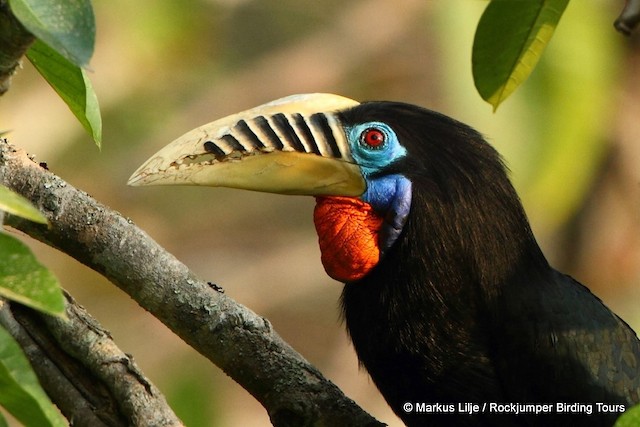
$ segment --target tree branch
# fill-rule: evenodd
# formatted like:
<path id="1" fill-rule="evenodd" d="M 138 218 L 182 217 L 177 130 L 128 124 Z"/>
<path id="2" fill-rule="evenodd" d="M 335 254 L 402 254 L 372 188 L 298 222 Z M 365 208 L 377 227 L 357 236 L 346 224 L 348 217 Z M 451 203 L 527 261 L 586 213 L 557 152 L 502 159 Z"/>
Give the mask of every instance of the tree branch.
<path id="1" fill-rule="evenodd" d="M 26 30 L 15 17 L 12 13 L 7 2 L 3 0 L 0 0 L 0 45 L 2 48 L 0 51 L 0 96 L 6 92 L 10 86 L 10 80 L 16 69 L 19 65 L 22 57 L 36 38 Z"/>
<path id="2" fill-rule="evenodd" d="M 7 216 L 7 224 L 19 229 L 37 239 L 66 253 L 105 276 L 160 320 L 195 349 L 213 362 L 251 393 L 266 408 L 273 424 L 277 426 L 308 425 L 325 426 L 347 425 L 358 426 L 376 426 L 383 425 L 361 409 L 284 341 L 272 328 L 268 321 L 212 288 L 128 220 L 29 160 L 26 153 L 3 143 L 0 147 L 0 182 L 32 201 L 50 219 L 51 227 L 40 225 L 15 217 Z"/>
<path id="3" fill-rule="evenodd" d="M 130 356 L 126 355 L 115 345 L 107 331 L 68 295 L 66 295 L 66 319 L 49 316 L 15 303 L 10 304 L 4 300 L 0 301 L 0 324 L 7 329 L 24 350 L 44 389 L 61 411 L 76 427 L 114 427 L 137 426 L 179 427 L 184 426 L 173 412 L 160 392 L 141 373 Z"/>
<path id="4" fill-rule="evenodd" d="M 102 392 L 102 385 L 94 382 L 92 377 L 84 368 L 73 361 L 63 352 L 58 351 L 57 346 L 50 343 L 36 342 L 32 335 L 13 315 L 10 304 L 5 300 L 0 300 L 0 323 L 13 337 L 21 346 L 39 379 L 42 386 L 65 416 L 69 419 L 77 420 L 77 426 L 114 427 L 127 426 L 117 413 L 103 410 L 114 407 L 106 394 Z M 101 419 L 99 414 L 108 414 L 109 419 Z M 75 378 L 82 381 L 74 384 Z M 40 332 L 36 335 L 42 336 Z"/>

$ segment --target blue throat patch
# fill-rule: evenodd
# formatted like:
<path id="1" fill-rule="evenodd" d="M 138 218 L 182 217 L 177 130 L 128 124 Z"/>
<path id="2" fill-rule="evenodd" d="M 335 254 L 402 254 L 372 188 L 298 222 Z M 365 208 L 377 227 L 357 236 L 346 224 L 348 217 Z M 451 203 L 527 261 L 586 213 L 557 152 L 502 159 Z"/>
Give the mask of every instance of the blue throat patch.
<path id="1" fill-rule="evenodd" d="M 383 223 L 380 231 L 378 244 L 382 256 L 394 243 L 400 235 L 405 224 L 410 211 L 412 195 L 412 185 L 410 180 L 400 174 L 394 174 L 371 179 L 367 179 L 367 190 L 361 197 L 362 200 L 372 206 L 375 212 L 383 217 Z"/>

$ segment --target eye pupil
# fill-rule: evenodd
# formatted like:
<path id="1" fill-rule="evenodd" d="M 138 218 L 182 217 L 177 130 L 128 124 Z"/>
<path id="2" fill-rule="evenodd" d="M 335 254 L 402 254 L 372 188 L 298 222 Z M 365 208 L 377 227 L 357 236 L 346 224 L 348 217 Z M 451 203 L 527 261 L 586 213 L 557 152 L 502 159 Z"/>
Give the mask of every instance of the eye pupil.
<path id="1" fill-rule="evenodd" d="M 362 135 L 362 140 L 365 145 L 374 148 L 379 148 L 384 144 L 386 139 L 385 135 L 380 129 L 371 128 L 364 131 Z"/>

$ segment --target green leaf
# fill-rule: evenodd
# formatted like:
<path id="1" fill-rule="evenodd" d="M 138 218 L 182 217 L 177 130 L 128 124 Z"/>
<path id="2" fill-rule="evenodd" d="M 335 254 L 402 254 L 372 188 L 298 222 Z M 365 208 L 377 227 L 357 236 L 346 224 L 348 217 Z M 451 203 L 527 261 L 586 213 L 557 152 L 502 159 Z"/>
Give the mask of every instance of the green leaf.
<path id="1" fill-rule="evenodd" d="M 630 408 L 619 417 L 613 427 L 636 427 L 640 426 L 640 405 L 637 405 Z"/>
<path id="2" fill-rule="evenodd" d="M 36 208 L 27 199 L 4 186 L 0 185 L 0 211 L 4 211 L 11 214 L 25 218 L 38 223 L 47 224 L 48 222 L 42 213 Z"/>
<path id="3" fill-rule="evenodd" d="M 95 41 L 95 18 L 90 0 L 9 0 L 9 4 L 13 13 L 18 19 L 29 31 L 67 59 L 76 65 L 81 66 L 87 65 L 93 53 Z"/>
<path id="4" fill-rule="evenodd" d="M 66 103 L 99 147 L 101 143 L 102 122 L 97 98 L 90 82 L 84 70 L 70 62 L 40 40 L 36 41 L 27 52 L 27 57 L 39 72 L 47 81 Z"/>
<path id="5" fill-rule="evenodd" d="M 18 240 L 4 233 L 0 233 L 0 296 L 4 297 L 41 311 L 55 315 L 64 315 L 64 298 L 59 283 L 53 274 L 39 263 L 27 246 Z"/>
<path id="6" fill-rule="evenodd" d="M 544 49 L 550 40 L 561 17 L 570 0 L 529 0 L 525 1 L 503 0 L 492 0 L 485 10 L 478 24 L 474 40 L 472 55 L 472 67 L 475 85 L 482 98 L 493 106 L 494 110 L 519 86 L 527 79 L 537 63 Z"/>
<path id="7" fill-rule="evenodd" d="M 8 421 L 7 423 L 6 419 L 2 413 L 0 413 L 0 427 L 8 427 Z"/>
<path id="8" fill-rule="evenodd" d="M 0 391 L 0 404 L 10 413 L 26 426 L 61 427 L 69 425 L 57 411 L 40 385 L 27 359 L 18 344 L 4 328 L 0 327 Z"/>

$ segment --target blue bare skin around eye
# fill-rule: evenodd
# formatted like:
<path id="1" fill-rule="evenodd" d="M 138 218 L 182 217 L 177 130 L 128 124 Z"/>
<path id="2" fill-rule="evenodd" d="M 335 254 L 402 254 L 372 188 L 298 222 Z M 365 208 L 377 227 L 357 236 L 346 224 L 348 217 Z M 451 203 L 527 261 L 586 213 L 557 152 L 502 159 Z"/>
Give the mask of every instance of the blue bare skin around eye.
<path id="1" fill-rule="evenodd" d="M 402 230 L 410 211 L 412 194 L 411 189 L 411 181 L 402 175 L 398 174 L 394 174 L 367 180 L 367 190 L 361 197 L 362 200 L 372 206 L 373 210 L 383 217 L 383 223 L 379 235 L 378 242 L 380 251 L 382 256 L 390 248 L 399 236 Z"/>
<path id="2" fill-rule="evenodd" d="M 399 142 L 395 133 L 389 126 L 381 122 L 367 122 L 350 127 L 345 130 L 350 144 L 351 152 L 356 163 L 361 166 L 362 171 L 365 177 L 380 171 L 395 161 L 406 155 L 407 151 Z M 386 141 L 381 147 L 368 147 L 361 143 L 361 137 L 363 132 L 371 128 L 380 130 L 384 135 Z"/>

